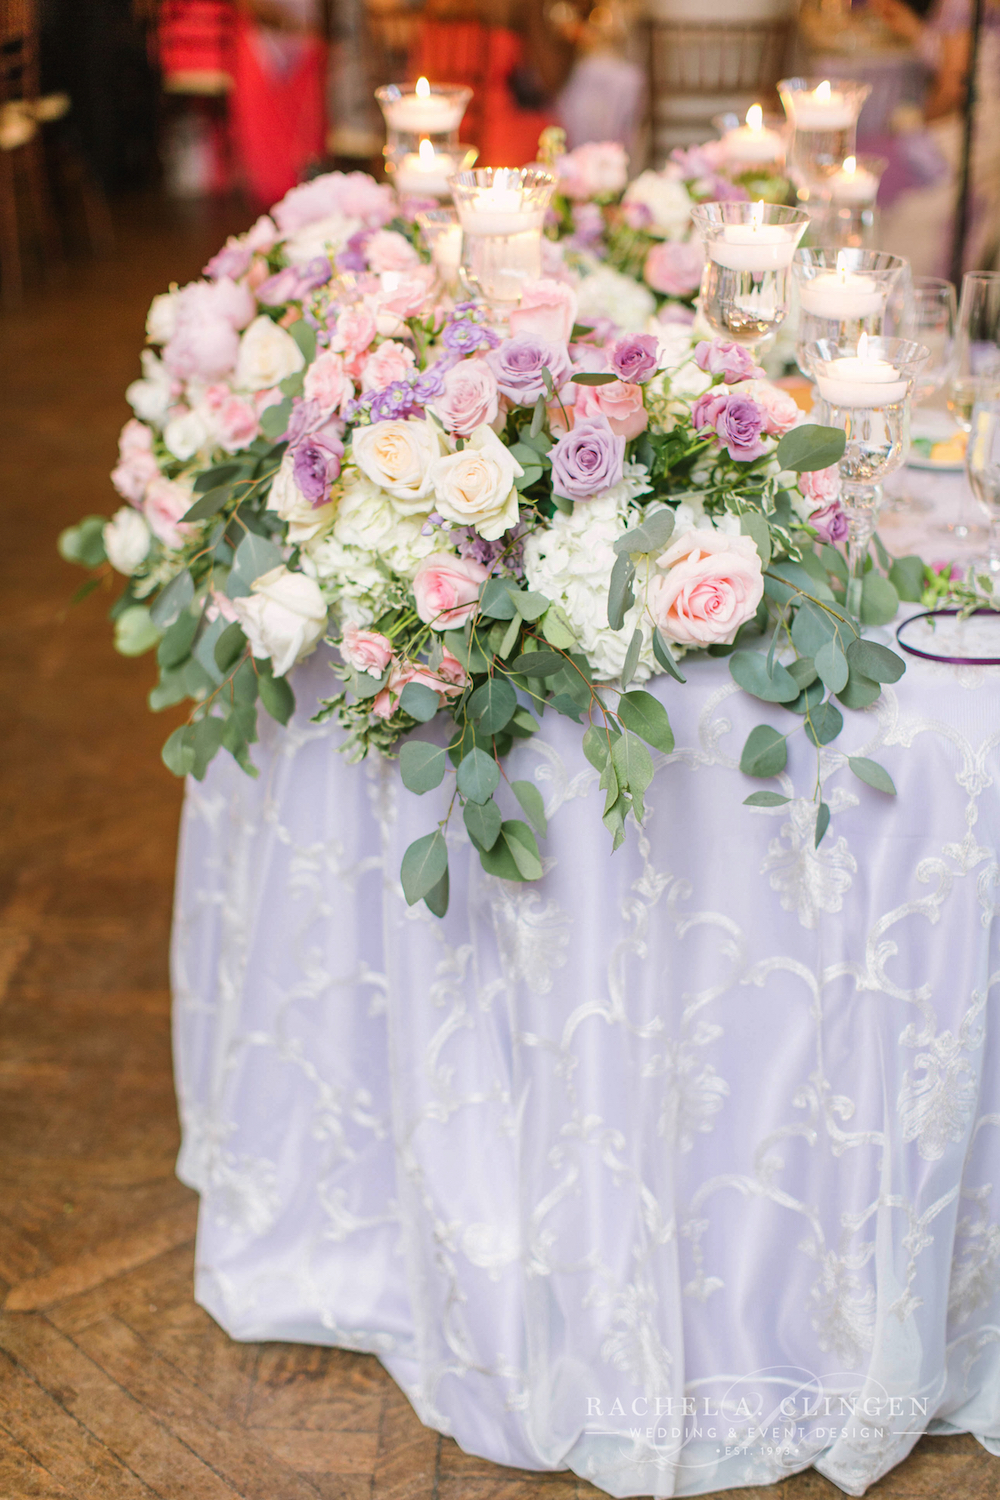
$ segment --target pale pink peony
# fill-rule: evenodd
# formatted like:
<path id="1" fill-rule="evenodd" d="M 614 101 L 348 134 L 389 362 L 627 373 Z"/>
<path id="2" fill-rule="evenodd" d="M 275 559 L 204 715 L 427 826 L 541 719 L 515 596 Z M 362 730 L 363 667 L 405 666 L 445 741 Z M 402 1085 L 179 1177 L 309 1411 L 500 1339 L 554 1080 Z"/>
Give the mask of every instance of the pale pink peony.
<path id="1" fill-rule="evenodd" d="M 178 549 L 183 545 L 185 538 L 194 529 L 192 525 L 180 525 L 180 519 L 193 504 L 192 490 L 161 477 L 156 479 L 148 486 L 142 508 L 153 534 L 169 549 Z"/>
<path id="2" fill-rule="evenodd" d="M 444 376 L 444 389 L 433 405 L 433 410 L 449 432 L 467 438 L 479 425 L 491 425 L 498 416 L 499 394 L 495 376 L 484 359 L 472 358 L 455 364 Z"/>
<path id="3" fill-rule="evenodd" d="M 580 200 L 601 196 L 613 196 L 625 189 L 628 173 L 628 156 L 619 142 L 589 142 L 557 159 L 558 190 L 567 197 Z"/>
<path id="4" fill-rule="evenodd" d="M 341 656 L 348 665 L 357 671 L 368 673 L 376 677 L 382 676 L 392 657 L 392 643 L 383 635 L 377 632 L 360 628 L 352 622 L 345 627 L 339 648 Z"/>
<path id="5" fill-rule="evenodd" d="M 343 356 L 339 353 L 328 350 L 319 355 L 306 371 L 304 382 L 304 395 L 307 400 L 314 401 L 324 413 L 329 414 L 342 408 L 354 395 L 354 386 L 346 371 Z"/>
<path id="6" fill-rule="evenodd" d="M 388 339 L 370 354 L 364 364 L 361 377 L 362 389 L 367 392 L 382 390 L 394 382 L 404 380 L 415 364 L 415 356 L 412 350 L 397 342 Z"/>
<path id="7" fill-rule="evenodd" d="M 753 539 L 740 535 L 731 536 L 712 529 L 694 529 L 685 533 L 660 556 L 649 585 L 648 600 L 652 617 L 668 639 L 684 646 L 699 647 L 731 643 L 740 626 L 752 618 L 764 593 L 761 560 Z"/>
<path id="8" fill-rule="evenodd" d="M 172 374 L 182 379 L 214 380 L 231 372 L 235 365 L 240 346 L 239 335 L 230 323 L 220 318 L 203 318 L 192 317 L 179 320 L 178 329 L 163 350 L 163 362 Z"/>
<path id="9" fill-rule="evenodd" d="M 568 343 L 577 317 L 577 297 L 572 288 L 563 282 L 552 279 L 543 278 L 525 283 L 520 304 L 509 315 L 511 337 L 524 333 L 533 334 L 547 342 Z"/>
<path id="10" fill-rule="evenodd" d="M 234 453 L 248 446 L 257 437 L 259 430 L 258 414 L 254 402 L 230 393 L 221 403 L 214 414 L 220 444 L 228 453 Z"/>
<path id="11" fill-rule="evenodd" d="M 454 629 L 476 612 L 480 586 L 488 576 L 488 569 L 471 559 L 443 553 L 431 555 L 419 564 L 413 583 L 418 617 L 438 630 Z"/>
<path id="12" fill-rule="evenodd" d="M 644 278 L 653 290 L 665 295 L 677 297 L 688 297 L 698 290 L 704 265 L 704 253 L 700 241 L 666 241 L 655 244 L 648 253 L 644 267 Z"/>
<path id="13" fill-rule="evenodd" d="M 814 501 L 819 505 L 825 506 L 837 499 L 840 493 L 841 484 L 839 468 L 836 464 L 824 469 L 799 473 L 798 488 L 805 497 Z"/>
<path id="14" fill-rule="evenodd" d="M 373 272 L 404 272 L 422 263 L 419 254 L 406 237 L 396 231 L 383 229 L 373 234 L 367 244 L 366 251 L 369 267 Z"/>
<path id="15" fill-rule="evenodd" d="M 630 440 L 645 430 L 648 424 L 648 417 L 644 406 L 642 386 L 617 381 L 597 386 L 579 386 L 575 406 L 575 420 L 600 414 L 606 417 L 613 432 Z"/>
<path id="16" fill-rule="evenodd" d="M 343 352 L 350 357 L 355 357 L 367 350 L 376 334 L 375 319 L 370 309 L 364 306 L 357 306 L 344 308 L 338 315 L 330 346 L 332 350 Z"/>
<path id="17" fill-rule="evenodd" d="M 119 455 L 123 461 L 143 453 L 151 453 L 153 436 L 151 429 L 144 423 L 133 418 L 124 424 L 119 437 Z"/>
<path id="18" fill-rule="evenodd" d="M 381 226 L 391 220 L 396 210 L 395 195 L 389 186 L 376 183 L 368 174 L 361 172 L 350 173 L 332 172 L 313 179 L 290 190 L 271 213 L 283 235 L 288 236 L 331 215 L 362 220 L 369 227 Z"/>
<path id="19" fill-rule="evenodd" d="M 130 419 L 123 428 L 119 440 L 119 462 L 111 473 L 112 482 L 122 498 L 137 507 L 141 504 L 148 485 L 159 476 L 159 468 L 152 451 L 152 433 L 146 425 L 134 419 Z"/>

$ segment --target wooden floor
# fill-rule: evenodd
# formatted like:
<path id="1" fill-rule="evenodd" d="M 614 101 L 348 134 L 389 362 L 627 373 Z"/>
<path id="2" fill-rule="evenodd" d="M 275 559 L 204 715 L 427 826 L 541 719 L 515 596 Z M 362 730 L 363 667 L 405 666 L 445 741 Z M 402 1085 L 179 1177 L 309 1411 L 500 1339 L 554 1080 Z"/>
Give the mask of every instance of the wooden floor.
<path id="1" fill-rule="evenodd" d="M 2 869 L 0 876 L 0 1500 L 132 1500 L 159 1495 L 165 1500 L 573 1500 L 598 1493 L 569 1474 L 521 1474 L 471 1458 L 421 1424 L 374 1358 L 302 1346 L 233 1344 L 191 1298 L 196 1199 L 172 1175 L 178 1142 L 169 1055 L 167 940 L 180 787 L 159 764 L 158 750 L 172 723 L 144 709 L 153 664 L 115 656 L 100 595 L 69 611 L 66 603 L 83 576 L 55 556 L 57 531 L 86 511 L 107 512 L 116 503 L 107 480 L 125 407 L 121 392 L 136 373 L 145 309 L 153 292 L 193 275 L 231 227 L 225 212 L 185 218 L 145 203 L 122 212 L 120 247 L 113 261 L 74 270 L 0 326 L 0 501 L 3 530 L 0 571 Z M 880 1500 L 1000 1497 L 1000 1464 L 969 1437 L 924 1440 L 910 1459 L 869 1492 Z M 812 1472 L 745 1496 L 832 1500 L 842 1493 Z"/>

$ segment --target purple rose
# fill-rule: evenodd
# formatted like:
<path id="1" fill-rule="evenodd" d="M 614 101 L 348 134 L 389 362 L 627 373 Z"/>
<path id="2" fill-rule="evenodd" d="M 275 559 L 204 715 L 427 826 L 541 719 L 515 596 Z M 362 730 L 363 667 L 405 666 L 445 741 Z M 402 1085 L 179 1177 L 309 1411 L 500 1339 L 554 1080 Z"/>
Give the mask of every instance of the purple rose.
<path id="1" fill-rule="evenodd" d="M 815 529 L 819 538 L 830 545 L 846 540 L 849 532 L 849 520 L 838 499 L 809 515 L 809 525 Z"/>
<path id="2" fill-rule="evenodd" d="M 716 339 L 711 341 L 700 341 L 695 348 L 695 361 L 700 369 L 715 376 L 720 376 L 726 384 L 734 384 L 747 379 L 765 378 L 765 371 L 754 362 L 752 354 L 741 346 Z"/>
<path id="3" fill-rule="evenodd" d="M 487 355 L 487 360 L 496 377 L 500 392 L 517 405 L 534 405 L 541 395 L 547 394 L 547 388 L 542 373 L 543 367 L 548 369 L 554 388 L 558 391 L 571 375 L 572 369 L 566 345 L 545 341 L 529 333 L 523 333 L 500 343 L 498 348 Z"/>
<path id="4" fill-rule="evenodd" d="M 725 409 L 730 399 L 729 393 L 713 388 L 697 399 L 692 409 L 692 423 L 696 432 L 703 435 L 706 430 L 715 431 L 718 418 Z"/>
<path id="5" fill-rule="evenodd" d="M 630 334 L 619 339 L 610 352 L 609 367 L 624 383 L 643 383 L 656 373 L 659 365 L 658 352 L 658 342 L 655 336 L 647 334 Z"/>
<path id="6" fill-rule="evenodd" d="M 330 486 L 339 476 L 344 449 L 342 442 L 331 434 L 324 434 L 323 440 L 310 439 L 300 444 L 294 451 L 293 475 L 296 486 L 315 508 L 326 502 Z"/>
<path id="7" fill-rule="evenodd" d="M 613 433 L 606 416 L 598 415 L 579 422 L 554 445 L 549 454 L 552 464 L 553 493 L 573 500 L 585 500 L 617 483 L 622 479 L 626 439 Z"/>
<path id="8" fill-rule="evenodd" d="M 722 444 L 726 447 L 730 457 L 735 461 L 748 462 L 757 458 L 767 451 L 767 444 L 761 439 L 765 421 L 765 413 L 757 403 L 748 397 L 730 394 L 716 421 L 716 431 Z"/>

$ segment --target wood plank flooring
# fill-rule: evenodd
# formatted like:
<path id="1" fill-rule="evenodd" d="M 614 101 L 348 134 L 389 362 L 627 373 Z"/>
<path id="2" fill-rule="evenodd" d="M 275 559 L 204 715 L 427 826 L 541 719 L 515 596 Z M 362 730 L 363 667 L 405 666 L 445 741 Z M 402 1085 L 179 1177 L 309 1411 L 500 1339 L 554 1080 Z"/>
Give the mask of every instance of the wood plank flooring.
<path id="1" fill-rule="evenodd" d="M 191 1299 L 196 1200 L 173 1176 L 178 1139 L 170 1073 L 167 942 L 180 787 L 160 765 L 158 751 L 173 722 L 144 709 L 153 664 L 114 655 L 101 594 L 70 610 L 68 600 L 83 576 L 57 558 L 58 530 L 89 510 L 107 513 L 116 504 L 108 482 L 127 382 L 137 375 L 145 309 L 154 292 L 191 277 L 244 216 L 223 209 L 193 213 L 142 201 L 119 210 L 120 243 L 111 261 L 69 270 L 17 316 L 0 323 L 0 589 L 0 819 L 0 1500 L 468 1500 L 580 1500 L 598 1493 L 569 1474 L 522 1474 L 474 1459 L 424 1427 L 374 1358 L 308 1346 L 234 1344 Z M 932 1496 L 1000 1500 L 1000 1464 L 969 1437 L 924 1440 L 910 1459 L 869 1492 L 879 1500 Z M 835 1500 L 842 1493 L 813 1472 L 769 1489 L 738 1492 L 752 1500 Z"/>

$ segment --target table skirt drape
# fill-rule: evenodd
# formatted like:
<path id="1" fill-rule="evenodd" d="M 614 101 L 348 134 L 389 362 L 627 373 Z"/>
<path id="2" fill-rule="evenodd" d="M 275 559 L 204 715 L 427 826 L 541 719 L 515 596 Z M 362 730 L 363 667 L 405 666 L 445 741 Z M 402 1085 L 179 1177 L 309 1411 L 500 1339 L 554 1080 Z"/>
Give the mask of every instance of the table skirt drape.
<path id="1" fill-rule="evenodd" d="M 613 857 L 578 725 L 547 712 L 540 734 L 514 751 L 510 774 L 536 781 L 550 817 L 542 882 L 515 886 L 485 875 L 457 817 L 450 822 L 451 908 L 443 921 L 404 903 L 397 873 L 404 848 L 444 816 L 450 782 L 420 798 L 403 790 L 394 762 L 345 763 L 336 729 L 309 722 L 317 698 L 333 689 L 332 657 L 324 649 L 292 675 L 299 707 L 287 732 L 266 721 L 254 781 L 223 756 L 186 792 L 173 949 L 176 1066 L 183 1130 L 180 1175 L 200 1192 L 196 1297 L 235 1339 L 331 1343 L 377 1354 L 427 1422 L 478 1455 L 531 1470 L 568 1467 L 613 1495 L 678 1495 L 773 1481 L 811 1464 L 855 1495 L 904 1457 L 922 1431 L 969 1431 L 1000 1453 L 1000 956 L 998 952 L 1000 669 L 917 664 L 818 757 L 831 829 L 814 849 L 816 753 L 799 732 L 791 742 L 785 807 L 751 811 L 738 755 L 753 723 L 791 720 L 737 691 L 724 660 L 690 662 L 687 687 L 658 680 L 678 740 L 647 793 L 648 820 Z M 898 799 L 871 790 L 850 773 L 845 752 L 878 758 L 896 780 Z"/>

